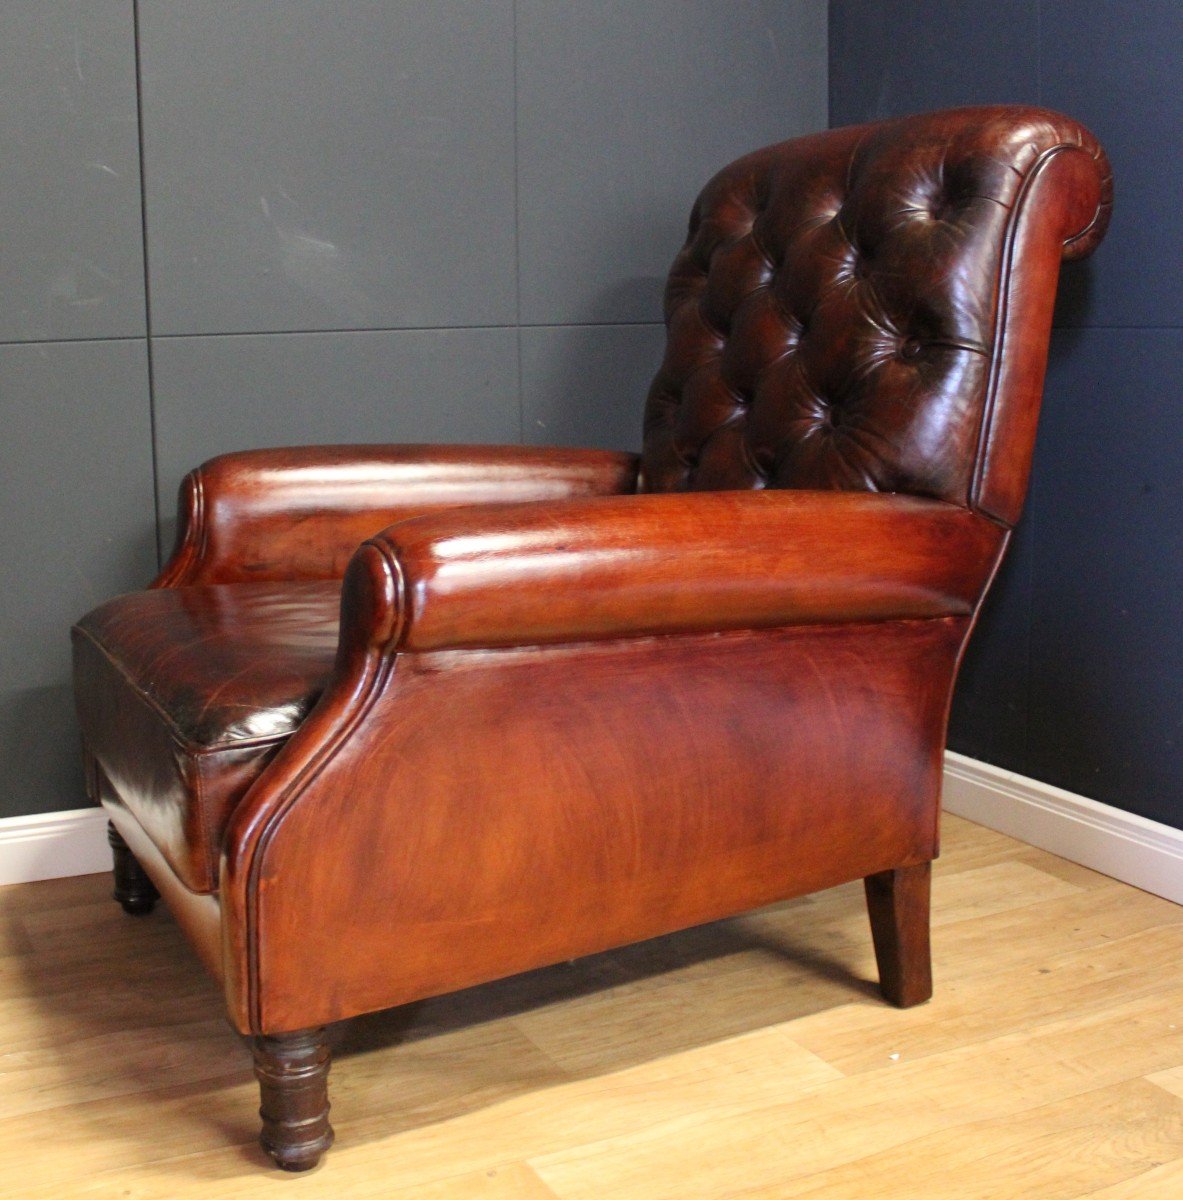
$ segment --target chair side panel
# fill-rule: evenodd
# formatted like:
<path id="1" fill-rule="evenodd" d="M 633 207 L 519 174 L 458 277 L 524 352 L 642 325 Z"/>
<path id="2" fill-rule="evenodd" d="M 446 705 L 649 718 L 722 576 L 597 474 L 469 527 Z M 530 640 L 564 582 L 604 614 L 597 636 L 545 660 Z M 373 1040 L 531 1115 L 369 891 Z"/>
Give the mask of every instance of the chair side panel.
<path id="1" fill-rule="evenodd" d="M 935 855 L 941 755 L 950 687 L 968 617 L 653 639 L 575 647 L 405 655 L 363 722 L 290 803 L 259 845 L 249 906 L 253 1024 L 266 1031 L 298 1028 L 414 1000 L 707 921 Z"/>

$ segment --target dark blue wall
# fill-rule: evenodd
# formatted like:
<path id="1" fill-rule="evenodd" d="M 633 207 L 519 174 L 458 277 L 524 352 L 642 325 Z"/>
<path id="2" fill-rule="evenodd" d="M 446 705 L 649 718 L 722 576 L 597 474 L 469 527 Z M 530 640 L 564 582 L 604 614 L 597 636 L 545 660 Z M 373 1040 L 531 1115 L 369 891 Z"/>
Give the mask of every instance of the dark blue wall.
<path id="1" fill-rule="evenodd" d="M 985 610 L 958 687 L 950 734 L 951 748 L 1183 829 L 1183 259 L 1183 70 L 1183 7 L 1175 0 L 998 0 L 990 6 L 956 0 L 832 0 L 830 12 L 830 116 L 832 125 L 967 103 L 1032 102 L 1059 109 L 1087 123 L 1105 145 L 1113 163 L 1118 196 L 1110 236 L 1092 260 L 1067 268 L 1062 285 L 1031 493 L 1015 544 Z"/>

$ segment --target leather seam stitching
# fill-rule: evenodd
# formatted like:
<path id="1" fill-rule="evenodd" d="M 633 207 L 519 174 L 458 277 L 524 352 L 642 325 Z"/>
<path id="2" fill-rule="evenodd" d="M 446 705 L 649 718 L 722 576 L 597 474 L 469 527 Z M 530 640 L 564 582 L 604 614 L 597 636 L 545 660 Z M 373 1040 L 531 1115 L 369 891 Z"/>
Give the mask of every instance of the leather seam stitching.
<path id="1" fill-rule="evenodd" d="M 381 650 L 371 681 L 357 707 L 319 750 L 314 760 L 307 765 L 287 789 L 283 799 L 270 816 L 260 834 L 252 856 L 247 884 L 248 896 L 246 937 L 248 952 L 248 1006 L 255 1029 L 263 1028 L 259 971 L 259 948 L 262 938 L 261 924 L 258 910 L 259 882 L 264 856 L 282 819 L 295 805 L 333 759 L 340 748 L 368 715 L 397 663 L 397 654 Z"/>
<path id="2" fill-rule="evenodd" d="M 137 817 L 137 823 L 183 886 L 192 893 L 198 895 L 208 895 L 214 892 L 213 883 L 216 873 L 209 876 L 209 888 L 194 887 L 186 877 L 183 869 L 176 864 L 170 851 L 156 841 Z M 178 738 L 171 727 L 166 723 L 165 728 L 169 741 L 176 752 L 193 760 L 194 771 L 199 774 L 200 768 L 198 761 L 182 738 Z M 189 789 L 190 772 L 185 764 L 177 762 L 174 758 L 172 765 L 176 772 L 177 781 L 187 795 Z M 139 689 L 131 687 L 132 697 L 155 715 L 161 715 L 158 707 Z M 86 748 L 87 757 L 93 764 L 93 771 L 96 776 L 104 770 L 96 755 Z M 206 833 L 207 846 L 209 839 L 209 832 L 204 819 L 204 808 L 198 795 L 199 818 Z M 119 795 L 113 783 L 108 780 L 108 784 L 124 808 L 134 816 L 136 815 Z M 104 651 L 104 657 L 118 672 L 118 666 Z M 197 787 L 200 793 L 200 781 Z"/>
<path id="3" fill-rule="evenodd" d="M 364 721 L 397 669 L 399 659 L 397 647 L 408 635 L 411 619 L 407 607 L 405 574 L 395 549 L 382 537 L 362 544 L 373 546 L 386 562 L 395 579 L 398 618 L 385 646 L 368 650 L 374 674 L 352 712 L 346 712 L 341 722 L 322 743 L 288 786 L 260 832 L 251 859 L 246 882 L 247 1011 L 249 1019 L 257 1031 L 263 1028 L 263 1018 L 259 961 L 262 938 L 262 929 L 259 911 L 259 878 L 267 850 L 282 819 L 299 801 L 308 788 L 330 764 L 338 751 Z"/>
<path id="4" fill-rule="evenodd" d="M 198 818 L 204 833 L 204 864 L 209 891 L 217 891 L 218 873 L 217 863 L 212 857 L 215 842 L 206 803 L 206 790 L 204 784 L 202 759 L 198 758 L 194 761 L 194 787 L 198 809 Z M 220 839 L 218 839 L 217 853 L 220 860 Z"/>
<path id="5" fill-rule="evenodd" d="M 975 511 L 980 511 L 980 498 L 984 483 L 989 434 L 993 424 L 1005 350 L 1008 317 L 1010 305 L 1009 284 L 1013 271 L 1018 228 L 1025 211 L 1024 202 L 1044 167 L 1060 153 L 1078 148 L 1066 143 L 1060 143 L 1043 152 L 1024 176 L 1010 213 L 1005 235 L 1004 246 L 996 282 L 998 297 L 995 310 L 993 350 L 976 440 L 975 460 L 970 483 L 969 503 Z M 1011 522 L 1002 522 L 1009 527 Z"/>
<path id="6" fill-rule="evenodd" d="M 488 645 L 449 645 L 407 648 L 401 652 L 422 656 L 442 654 L 483 654 L 528 653 L 664 642 L 682 638 L 699 638 L 726 639 L 777 632 L 788 632 L 796 630 L 938 620 L 958 620 L 973 614 L 975 601 L 966 601 L 959 607 L 949 607 L 943 611 L 849 618 L 826 621 L 813 618 L 807 620 L 773 623 L 763 625 L 751 624 L 722 629 L 709 627 L 619 635 L 610 637 L 514 644 Z"/>

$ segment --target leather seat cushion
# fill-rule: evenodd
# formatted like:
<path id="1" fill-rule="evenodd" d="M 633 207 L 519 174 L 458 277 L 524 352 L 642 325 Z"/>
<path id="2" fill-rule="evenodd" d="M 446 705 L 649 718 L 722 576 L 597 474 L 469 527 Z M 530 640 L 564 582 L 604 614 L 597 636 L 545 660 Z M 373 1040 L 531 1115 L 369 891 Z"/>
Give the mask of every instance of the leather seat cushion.
<path id="1" fill-rule="evenodd" d="M 78 708 L 84 739 L 107 781 L 106 798 L 125 804 L 185 884 L 196 892 L 216 891 L 221 841 L 230 814 L 250 786 L 315 704 L 333 667 L 339 619 L 340 581 L 251 583 L 153 590 L 117 597 L 89 613 L 73 630 Z"/>

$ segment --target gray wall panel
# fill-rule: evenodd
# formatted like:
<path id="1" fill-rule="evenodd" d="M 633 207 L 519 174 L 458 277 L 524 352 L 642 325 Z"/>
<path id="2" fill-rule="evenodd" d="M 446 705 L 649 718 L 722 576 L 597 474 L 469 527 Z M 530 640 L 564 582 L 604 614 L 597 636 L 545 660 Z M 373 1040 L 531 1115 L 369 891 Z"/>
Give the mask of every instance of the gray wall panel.
<path id="1" fill-rule="evenodd" d="M 986 7 L 977 0 L 837 0 L 830 5 L 830 125 L 840 126 L 938 108 L 977 104 L 1038 102 L 1039 15 L 1034 0 L 992 0 Z"/>
<path id="2" fill-rule="evenodd" d="M 344 5 L 323 0 L 286 4 L 241 0 L 188 0 L 141 5 L 147 213 L 154 331 L 160 334 L 497 324 L 514 320 L 513 32 L 511 0 L 402 0 Z"/>
<path id="3" fill-rule="evenodd" d="M 29 0 L 0 5 L 0 160 L 3 164 L 0 211 L 3 246 L 0 256 L 0 341 L 131 336 L 144 333 L 143 277 L 133 11 L 130 0 Z"/>
<path id="4" fill-rule="evenodd" d="M 666 336 L 662 325 L 598 326 L 538 327 L 522 330 L 522 371 L 523 435 L 526 442 L 626 450 L 640 450 L 643 409 L 648 386 L 661 362 Z"/>
<path id="5" fill-rule="evenodd" d="M 7 564 L 0 616 L 0 816 L 84 805 L 69 685 L 69 624 L 107 597 L 143 585 L 155 572 L 151 447 L 144 341 L 103 341 L 0 346 L 0 397 L 3 403 L 5 450 L 0 482 L 0 560 Z"/>
<path id="6" fill-rule="evenodd" d="M 6 505 L 3 551 L 11 579 L 0 629 L 5 650 L 0 671 L 0 815 L 82 804 L 67 668 L 67 626 L 86 608 L 153 575 L 153 466 L 158 467 L 162 541 L 172 541 L 175 487 L 184 471 L 214 453 L 251 446 L 330 441 L 524 441 L 628 447 L 639 444 L 644 393 L 661 354 L 660 291 L 695 194 L 713 171 L 747 149 L 825 124 L 826 26 L 823 0 L 579 0 L 138 0 L 25 0 L 0 6 L 0 144 L 9 172 L 0 203 L 5 239 L 0 259 L 0 352 L 0 500 Z M 145 306 L 144 220 L 152 305 Z M 137 73 L 145 144 L 138 137 Z M 141 160 L 148 208 L 140 212 Z"/>
<path id="7" fill-rule="evenodd" d="M 215 337 L 168 338 L 157 341 L 155 359 L 158 465 L 163 515 L 171 517 L 177 487 L 184 472 L 212 455 L 242 448 L 338 442 L 463 441 L 506 443 L 518 442 L 519 422 L 516 340 L 514 330 L 428 330 Z"/>
<path id="8" fill-rule="evenodd" d="M 659 320 L 662 288 L 671 259 L 684 237 L 689 209 L 698 190 L 714 172 L 748 149 L 824 127 L 826 120 L 826 6 L 818 0 L 738 0 L 725 4 L 707 0 L 610 0 L 573 4 L 542 0 L 518 0 L 518 135 L 521 316 L 524 324 Z"/>

